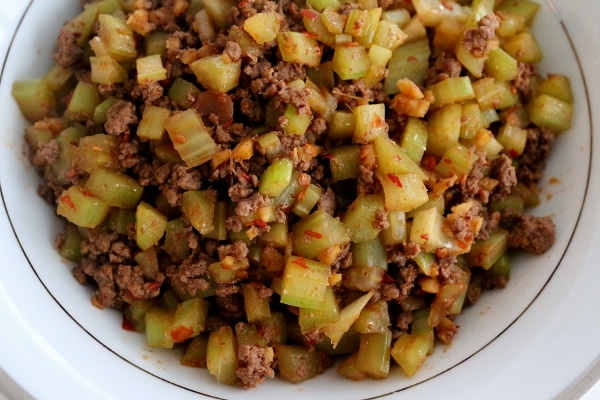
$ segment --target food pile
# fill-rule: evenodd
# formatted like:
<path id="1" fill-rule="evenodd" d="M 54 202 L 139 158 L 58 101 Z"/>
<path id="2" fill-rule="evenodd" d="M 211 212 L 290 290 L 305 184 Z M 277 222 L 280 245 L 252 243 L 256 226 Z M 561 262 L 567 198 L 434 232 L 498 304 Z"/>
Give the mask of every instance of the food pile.
<path id="1" fill-rule="evenodd" d="M 555 137 L 570 128 L 574 100 L 567 76 L 541 74 L 535 67 L 543 55 L 530 29 L 540 5 L 530 0 L 412 0 L 240 0 L 100 0 L 84 4 L 82 12 L 64 24 L 59 35 L 54 67 L 43 78 L 14 82 L 13 95 L 30 126 L 25 134 L 33 162 L 45 180 L 39 191 L 67 224 L 55 243 L 62 256 L 75 262 L 73 273 L 78 282 L 94 287 L 93 305 L 123 311 L 123 328 L 144 332 L 149 346 L 165 348 L 185 346 L 182 364 L 206 368 L 222 384 L 252 387 L 276 375 L 295 383 L 322 373 L 339 356 L 338 372 L 347 379 L 387 378 L 391 364 L 398 364 L 411 377 L 438 343 L 449 344 L 458 330 L 454 317 L 486 290 L 507 285 L 512 250 L 543 254 L 554 242 L 555 228 L 551 218 L 528 215 L 527 209 L 538 204 L 537 188 Z"/>

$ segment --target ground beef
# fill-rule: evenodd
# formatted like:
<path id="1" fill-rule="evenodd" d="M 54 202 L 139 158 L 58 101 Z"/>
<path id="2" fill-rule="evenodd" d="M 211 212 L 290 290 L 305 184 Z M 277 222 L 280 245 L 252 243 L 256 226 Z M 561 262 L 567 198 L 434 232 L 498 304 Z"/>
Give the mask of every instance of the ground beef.
<path id="1" fill-rule="evenodd" d="M 258 193 L 256 193 L 247 199 L 241 200 L 236 207 L 236 214 L 243 217 L 247 217 L 251 215 L 256 212 L 259 208 L 264 207 L 270 205 L 270 199 L 267 197 Z"/>
<path id="2" fill-rule="evenodd" d="M 469 28 L 465 31 L 462 46 L 468 50 L 476 57 L 484 57 L 488 51 L 488 42 L 495 37 L 495 31 L 499 24 L 498 18 L 494 15 L 486 15 L 478 22 L 478 26 L 475 28 Z"/>
<path id="3" fill-rule="evenodd" d="M 51 165 L 55 163 L 59 155 L 59 148 L 58 143 L 54 140 L 52 140 L 47 143 L 40 144 L 37 150 L 34 154 L 32 158 L 32 163 L 37 167 L 42 167 L 47 165 Z"/>
<path id="4" fill-rule="evenodd" d="M 470 198 L 478 199 L 481 203 L 486 204 L 489 199 L 489 192 L 481 187 L 481 179 L 486 176 L 489 168 L 489 163 L 484 152 L 476 151 L 477 158 L 469 174 L 465 180 L 460 183 L 460 190 L 464 200 Z"/>
<path id="5" fill-rule="evenodd" d="M 236 375 L 241 382 L 242 387 L 247 388 L 255 387 L 256 385 L 261 383 L 268 378 L 274 378 L 275 372 L 272 367 L 273 361 L 273 349 L 270 347 L 266 347 L 246 345 L 241 345 L 238 350 L 238 359 L 241 365 L 236 371 Z"/>
<path id="6" fill-rule="evenodd" d="M 84 51 L 77 43 L 77 36 L 72 31 L 62 27 L 58 39 L 58 49 L 54 56 L 55 60 L 61 67 L 66 68 L 72 67 L 83 59 Z"/>
<path id="7" fill-rule="evenodd" d="M 136 106 L 128 101 L 120 100 L 107 110 L 107 121 L 104 125 L 106 132 L 113 135 L 128 134 L 130 133 L 130 125 L 137 124 L 138 122 L 138 118 L 136 112 Z"/>
<path id="8" fill-rule="evenodd" d="M 516 77 L 513 82 L 513 86 L 521 93 L 525 96 L 529 95 L 531 91 L 531 77 L 537 74 L 536 66 L 528 63 L 518 62 L 518 72 Z"/>
<path id="9" fill-rule="evenodd" d="M 496 201 L 502 200 L 506 196 L 511 193 L 512 189 L 517 183 L 517 177 L 515 168 L 511 159 L 504 154 L 502 154 L 492 160 L 490 167 L 490 176 L 498 181 L 498 185 L 493 190 L 491 196 L 491 200 Z"/>
<path id="10" fill-rule="evenodd" d="M 248 248 L 245 242 L 241 241 L 242 240 L 238 240 L 230 244 L 226 245 L 222 245 L 218 247 L 219 259 L 223 260 L 225 257 L 229 256 L 233 257 L 236 261 L 240 261 L 244 259 L 248 254 Z"/>
<path id="11" fill-rule="evenodd" d="M 527 185 L 538 182 L 542 177 L 543 171 L 546 166 L 546 160 L 552 149 L 554 141 L 554 133 L 548 129 L 535 127 L 527 129 L 527 142 L 523 153 L 519 158 L 519 168 L 517 172 L 517 179 Z"/>
<path id="12" fill-rule="evenodd" d="M 515 217 L 515 224 L 509 234 L 508 241 L 510 247 L 522 249 L 530 253 L 538 255 L 543 253 L 549 249 L 553 244 L 555 240 L 555 226 L 551 217 L 537 217 L 526 214 Z"/>
<path id="13" fill-rule="evenodd" d="M 321 195 L 317 203 L 317 209 L 322 209 L 326 212 L 331 215 L 335 215 L 336 207 L 336 198 L 335 193 L 332 189 L 328 187 Z"/>
<path id="14" fill-rule="evenodd" d="M 426 86 L 429 86 L 446 79 L 451 78 L 459 77 L 462 71 L 462 65 L 454 56 L 444 52 L 442 52 L 435 60 L 434 64 L 429 69 L 425 78 Z"/>

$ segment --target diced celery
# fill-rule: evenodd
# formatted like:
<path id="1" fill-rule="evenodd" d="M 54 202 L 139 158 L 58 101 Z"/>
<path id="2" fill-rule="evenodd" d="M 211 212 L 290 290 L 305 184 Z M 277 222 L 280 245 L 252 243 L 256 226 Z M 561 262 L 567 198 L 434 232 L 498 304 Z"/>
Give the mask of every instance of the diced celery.
<path id="1" fill-rule="evenodd" d="M 382 102 L 375 104 L 371 104 L 361 105 L 354 108 L 353 111 L 355 122 L 355 127 L 353 137 L 353 141 L 356 143 L 366 144 L 381 136 L 387 136 L 388 125 L 385 121 L 385 106 Z"/>
<path id="2" fill-rule="evenodd" d="M 169 327 L 173 319 L 174 312 L 172 310 L 168 310 L 158 307 L 152 307 L 145 312 L 145 328 L 146 340 L 149 346 L 160 348 L 173 348 L 174 343 L 169 332 Z"/>
<path id="3" fill-rule="evenodd" d="M 496 138 L 503 147 L 503 151 L 511 157 L 515 158 L 521 155 L 524 151 L 527 140 L 527 130 L 507 123 L 501 126 L 496 136 Z"/>
<path id="4" fill-rule="evenodd" d="M 119 164 L 118 157 L 118 139 L 116 136 L 104 134 L 96 134 L 98 135 L 85 136 L 80 139 L 78 146 L 73 149 L 74 158 L 77 165 L 85 171 L 91 173 L 96 167 L 118 168 Z"/>
<path id="5" fill-rule="evenodd" d="M 374 149 L 377 160 L 377 172 L 383 175 L 411 173 L 416 175 L 423 180 L 427 179 L 427 176 L 420 167 L 407 153 L 402 147 L 392 140 L 386 137 L 377 137 L 374 141 Z"/>
<path id="6" fill-rule="evenodd" d="M 372 240 L 355 243 L 353 243 L 352 247 L 353 267 L 377 267 L 386 270 L 388 266 L 387 261 L 387 253 L 379 237 Z"/>
<path id="7" fill-rule="evenodd" d="M 443 19 L 450 18 L 458 19 L 464 21 L 468 16 L 469 7 L 468 9 L 453 1 L 450 6 L 446 6 L 444 0 L 414 0 L 412 2 L 418 16 L 427 27 L 436 27 Z"/>
<path id="8" fill-rule="evenodd" d="M 389 246 L 402 243 L 406 241 L 407 235 L 407 225 L 406 216 L 405 212 L 399 211 L 388 211 L 388 219 L 389 227 L 382 229 L 380 235 L 381 243 L 385 246 Z"/>
<path id="9" fill-rule="evenodd" d="M 339 320 L 322 328 L 322 332 L 331 339 L 333 347 L 335 349 L 344 335 L 358 318 L 362 310 L 367 304 L 373 295 L 373 290 L 363 295 L 342 309 Z"/>
<path id="10" fill-rule="evenodd" d="M 320 309 L 325 300 L 325 292 L 329 282 L 329 267 L 325 264 L 301 257 L 291 256 L 286 260 L 285 270 L 283 274 L 282 284 L 281 303 L 311 309 Z"/>
<path id="11" fill-rule="evenodd" d="M 317 66 L 320 64 L 322 52 L 318 43 L 316 40 L 300 32 L 286 31 L 288 32 L 280 32 L 277 36 L 277 40 L 282 59 L 287 62 L 298 63 L 309 66 Z"/>
<path id="12" fill-rule="evenodd" d="M 147 249 L 136 254 L 134 258 L 143 272 L 145 277 L 149 280 L 155 280 L 159 269 L 158 259 L 155 247 L 151 247 Z"/>
<path id="13" fill-rule="evenodd" d="M 168 97 L 175 102 L 187 110 L 193 106 L 194 100 L 200 93 L 200 89 L 190 82 L 180 77 L 177 77 L 172 84 L 168 92 Z"/>
<path id="14" fill-rule="evenodd" d="M 398 174 L 400 173 L 389 173 L 385 175 L 377 173 L 377 176 L 383 188 L 386 208 L 389 211 L 400 211 L 407 212 L 427 202 L 428 198 L 427 190 L 420 176 L 412 173 Z"/>
<path id="15" fill-rule="evenodd" d="M 51 88 L 48 84 L 46 80 L 40 79 L 35 80 L 17 81 L 13 83 L 11 94 L 17 103 L 21 112 L 25 118 L 32 122 L 40 120 L 50 115 L 54 109 L 56 102 Z"/>
<path id="16" fill-rule="evenodd" d="M 233 330 L 230 326 L 223 326 L 218 329 L 210 332 L 207 347 L 207 368 L 210 374 L 214 376 L 218 383 L 228 385 L 235 385 L 237 381 L 237 376 L 236 372 L 238 368 L 237 349 L 236 342 Z"/>
<path id="17" fill-rule="evenodd" d="M 224 60 L 224 55 L 213 55 L 204 57 L 192 63 L 190 67 L 194 73 L 199 83 L 208 89 L 221 93 L 226 93 L 238 86 L 241 69 L 241 61 Z"/>
<path id="18" fill-rule="evenodd" d="M 429 124 L 428 126 L 427 151 L 437 156 L 442 156 L 453 144 L 457 143 L 460 135 L 461 125 L 462 108 L 460 104 L 452 103 L 446 105 L 438 110 L 433 111 L 429 114 L 428 119 Z"/>
<path id="19" fill-rule="evenodd" d="M 335 73 L 343 80 L 355 80 L 364 77 L 371 65 L 371 63 L 366 49 L 362 46 L 353 44 L 354 45 L 337 45 L 335 48 L 332 63 L 332 67 Z"/>
<path id="20" fill-rule="evenodd" d="M 286 157 L 275 161 L 264 171 L 261 177 L 259 185 L 259 193 L 264 194 L 262 195 L 275 197 L 280 195 L 283 191 L 290 183 L 292 179 L 293 165 L 292 161 Z"/>
<path id="21" fill-rule="evenodd" d="M 462 77 L 457 77 L 445 79 L 429 87 L 429 88 L 433 93 L 435 100 L 433 104 L 434 106 L 439 107 L 443 106 L 449 103 L 456 103 L 471 99 L 475 97 L 471 83 L 471 79 L 466 76 Z"/>
<path id="22" fill-rule="evenodd" d="M 304 135 L 306 132 L 312 120 L 312 114 L 301 114 L 295 106 L 288 104 L 284 113 L 283 116 L 285 118 L 286 122 L 283 128 L 284 133 L 290 135 Z"/>
<path id="23" fill-rule="evenodd" d="M 529 31 L 524 31 L 506 39 L 502 46 L 506 52 L 519 62 L 530 63 L 534 64 L 540 62 L 542 58 L 542 52 L 534 35 Z"/>
<path id="24" fill-rule="evenodd" d="M 391 325 L 389 313 L 388 303 L 382 299 L 378 301 L 369 303 L 362 310 L 357 320 L 353 323 L 352 328 L 353 331 L 363 334 L 370 333 L 386 333 Z"/>
<path id="25" fill-rule="evenodd" d="M 191 109 L 189 109 L 172 115 L 165 121 L 165 128 L 169 135 L 175 149 L 186 163 L 188 167 L 193 167 L 208 161 L 217 153 L 218 149 L 216 144 L 208 130 L 205 126 L 199 114 Z"/>
<path id="26" fill-rule="evenodd" d="M 455 19 L 448 18 L 441 21 L 439 25 L 435 28 L 433 40 L 433 46 L 437 49 L 439 49 L 448 53 L 452 53 L 461 39 L 462 39 L 462 35 L 465 28 L 464 24 Z"/>
<path id="27" fill-rule="evenodd" d="M 347 111 L 337 110 L 333 114 L 331 119 L 328 125 L 327 136 L 332 139 L 344 139 L 352 137 L 355 127 L 355 119 L 353 113 Z"/>
<path id="28" fill-rule="evenodd" d="M 250 283 L 247 284 L 242 284 L 242 292 L 244 300 L 244 306 L 248 322 L 253 323 L 271 318 L 271 314 L 269 302 L 269 297 L 261 297 L 260 292 L 260 287 Z"/>
<path id="29" fill-rule="evenodd" d="M 153 246 L 161 239 L 164 234 L 165 229 L 167 225 L 167 218 L 156 209 L 147 203 L 142 202 L 137 206 L 136 213 L 136 239 L 139 249 L 145 250 Z"/>
<path id="30" fill-rule="evenodd" d="M 214 214 L 215 206 L 214 199 L 204 191 L 197 190 L 195 191 L 187 191 L 183 193 L 182 200 L 182 211 L 197 231 L 203 235 L 212 232 L 214 229 Z"/>
<path id="31" fill-rule="evenodd" d="M 420 163 L 426 148 L 428 132 L 428 126 L 427 122 L 421 119 L 413 117 L 409 117 L 407 121 L 399 144 L 409 157 L 416 163 Z"/>
<path id="32" fill-rule="evenodd" d="M 558 99 L 569 104 L 573 104 L 574 98 L 570 80 L 567 76 L 559 74 L 549 74 L 547 78 L 540 83 L 537 89 L 537 94 L 545 94 Z"/>
<path id="33" fill-rule="evenodd" d="M 93 118 L 95 109 L 101 101 L 101 96 L 95 84 L 80 81 L 75 88 L 72 94 L 72 96 L 65 111 L 65 116 L 69 119 L 75 121 L 85 121 Z"/>
<path id="34" fill-rule="evenodd" d="M 174 218 L 176 219 L 169 220 L 166 225 L 164 235 L 164 244 L 159 248 L 168 254 L 172 261 L 179 263 L 181 262 L 190 255 L 191 251 L 186 239 L 187 234 L 186 230 L 187 226 L 180 218 Z"/>
<path id="35" fill-rule="evenodd" d="M 573 106 L 570 104 L 552 96 L 545 94 L 540 94 L 527 105 L 527 111 L 532 122 L 537 126 L 547 128 L 557 133 L 561 133 L 567 130 L 571 127 L 571 122 L 573 115 Z"/>
<path id="36" fill-rule="evenodd" d="M 296 202 L 292 211 L 296 215 L 302 218 L 310 214 L 310 213 L 317 203 L 323 191 L 320 187 L 314 184 L 310 184 L 310 185 L 302 190 L 298 195 Z"/>
<path id="37" fill-rule="evenodd" d="M 430 344 L 428 336 L 424 335 L 415 335 L 404 333 L 397 340 L 391 350 L 391 356 L 400 366 L 407 376 L 411 377 L 415 375 L 423 363 L 428 353 Z"/>
<path id="38" fill-rule="evenodd" d="M 243 278 L 246 278 L 248 274 L 247 270 L 249 266 L 249 262 L 247 258 L 237 261 L 232 257 L 228 256 L 221 261 L 210 264 L 208 268 L 208 271 L 214 280 L 218 283 L 223 284 L 227 284 L 236 282 Z"/>
<path id="39" fill-rule="evenodd" d="M 196 336 L 205 329 L 206 319 L 207 319 L 209 303 L 203 299 L 197 298 L 191 298 L 193 299 L 185 300 L 177 305 L 172 321 L 169 327 L 169 333 L 173 341 L 176 343 L 182 342 L 188 339 Z"/>
<path id="40" fill-rule="evenodd" d="M 88 190 L 80 186 L 74 185 L 64 191 L 59 197 L 57 201 L 57 214 L 64 217 L 70 222 L 78 226 L 88 228 L 93 228 L 102 223 L 108 214 L 109 206 L 96 197 Z"/>
<path id="41" fill-rule="evenodd" d="M 327 286 L 325 292 L 324 300 L 320 308 L 316 309 L 304 308 L 303 307 L 299 308 L 299 323 L 301 331 L 304 334 L 323 327 L 338 321 L 340 313 L 340 308 L 337 299 L 333 290 L 330 286 Z"/>
<path id="42" fill-rule="evenodd" d="M 126 320 L 130 323 L 135 331 L 140 333 L 145 332 L 145 318 L 146 312 L 157 304 L 156 299 L 142 299 L 138 300 L 133 300 L 127 305 L 123 311 L 123 315 Z"/>
<path id="43" fill-rule="evenodd" d="M 170 115 L 170 111 L 166 108 L 150 105 L 145 108 L 143 114 L 136 131 L 137 135 L 141 138 L 149 140 L 161 140 L 165 131 L 164 125 L 167 119 Z"/>
<path id="44" fill-rule="evenodd" d="M 65 258 L 72 261 L 78 262 L 82 259 L 81 248 L 81 243 L 83 239 L 76 225 L 69 223 L 65 224 L 65 231 L 63 240 L 59 243 L 58 250 L 60 255 Z"/>
<path id="45" fill-rule="evenodd" d="M 423 84 L 426 75 L 429 67 L 429 59 L 431 52 L 428 39 L 424 39 L 404 44 L 395 49 L 391 58 L 388 64 L 389 74 L 384 82 L 384 90 L 386 94 L 394 94 L 398 93 L 397 81 L 402 78 L 407 78 L 419 85 Z"/>
<path id="46" fill-rule="evenodd" d="M 207 368 L 206 358 L 208 339 L 207 335 L 202 334 L 191 339 L 187 345 L 181 359 L 181 364 L 187 366 L 199 368 Z"/>
<path id="47" fill-rule="evenodd" d="M 306 82 L 306 87 L 311 93 L 309 100 L 309 105 L 314 112 L 322 116 L 322 118 L 329 122 L 337 108 L 337 99 L 326 87 L 319 86 L 309 79 Z"/>
<path id="48" fill-rule="evenodd" d="M 318 350 L 310 351 L 306 348 L 302 346 L 278 344 L 274 346 L 275 352 L 278 362 L 278 367 L 281 378 L 294 383 L 298 383 L 314 377 L 322 372 L 326 363 L 324 363 L 325 354 Z"/>
<path id="49" fill-rule="evenodd" d="M 387 329 L 383 332 L 365 333 L 362 334 L 357 359 L 357 367 L 371 377 L 377 379 L 386 378 L 389 374 L 392 335 L 391 330 Z"/>
<path id="50" fill-rule="evenodd" d="M 518 73 L 518 61 L 502 49 L 499 47 L 490 51 L 484 65 L 484 71 L 490 76 L 501 81 L 509 81 L 515 79 Z"/>
<path id="51" fill-rule="evenodd" d="M 104 124 L 107 120 L 107 112 L 115 103 L 119 101 L 116 97 L 110 96 L 104 100 L 95 108 L 93 117 L 93 121 L 98 124 Z"/>
<path id="52" fill-rule="evenodd" d="M 397 24 L 391 21 L 384 20 L 380 20 L 373 40 L 373 44 L 376 45 L 382 46 L 390 50 L 394 50 L 403 44 L 406 40 L 407 36 L 400 28 Z"/>
<path id="53" fill-rule="evenodd" d="M 336 43 L 336 35 L 330 31 L 328 27 L 325 23 L 320 14 L 311 10 L 310 12 L 305 12 L 305 16 L 304 14 L 302 20 L 305 29 L 309 36 L 324 44 L 329 47 L 334 47 Z"/>
<path id="54" fill-rule="evenodd" d="M 90 57 L 91 77 L 91 82 L 99 84 L 107 84 L 120 83 L 126 81 L 128 78 L 128 73 L 126 69 L 122 67 L 119 63 L 109 56 L 101 56 L 97 57 Z"/>
<path id="55" fill-rule="evenodd" d="M 471 139 L 475 136 L 478 131 L 484 128 L 482 119 L 481 118 L 481 111 L 478 104 L 475 102 L 465 102 L 462 106 L 461 127 L 459 135 L 460 139 Z"/>
<path id="56" fill-rule="evenodd" d="M 525 18 L 525 23 L 530 26 L 540 7 L 540 6 L 537 2 L 529 0 L 512 0 L 510 1 L 501 1 L 497 8 L 497 11 L 503 11 L 508 12 L 522 16 Z"/>
<path id="57" fill-rule="evenodd" d="M 419 244 L 422 250 L 429 253 L 433 253 L 440 248 L 444 248 L 448 250 L 449 254 L 461 254 L 469 249 L 463 249 L 458 241 L 452 237 L 448 236 L 442 229 L 445 218 L 436 207 L 431 208 L 417 211 L 414 216 L 410 234 L 410 240 Z"/>
<path id="58" fill-rule="evenodd" d="M 361 162 L 360 157 L 361 151 L 359 145 L 347 145 L 343 146 L 339 146 L 335 147 L 329 152 L 330 168 L 332 176 L 332 180 L 335 182 L 347 179 L 357 178 L 359 175 L 359 167 Z"/>
<path id="59" fill-rule="evenodd" d="M 111 170 L 106 168 L 95 168 L 91 173 L 86 183 L 85 187 L 107 205 L 129 209 L 135 208 L 140 201 L 143 191 L 143 187 L 136 181 L 132 178 L 120 172 Z"/>
<path id="60" fill-rule="evenodd" d="M 370 240 L 374 240 L 379 235 L 380 229 L 376 222 L 376 217 L 378 213 L 384 212 L 385 208 L 384 200 L 382 194 L 366 194 L 358 196 L 341 217 L 341 222 L 345 225 L 350 235 L 351 240 L 355 243 Z"/>
<path id="61" fill-rule="evenodd" d="M 260 12 L 246 19 L 243 25 L 244 30 L 249 33 L 258 44 L 262 44 L 275 39 L 280 31 L 281 18 L 280 14 L 273 12 Z"/>
<path id="62" fill-rule="evenodd" d="M 139 84 L 145 83 L 149 81 L 158 81 L 163 80 L 167 78 L 167 70 L 163 67 L 160 53 L 155 55 L 150 55 L 142 57 L 136 59 L 137 79 Z"/>
<path id="63" fill-rule="evenodd" d="M 460 182 L 468 176 L 474 164 L 477 159 L 477 155 L 469 148 L 458 143 L 456 143 L 447 149 L 440 161 L 436 166 L 436 171 L 443 177 L 450 177 L 454 175 L 458 177 Z"/>
<path id="64" fill-rule="evenodd" d="M 236 4 L 234 0 L 203 0 L 203 4 L 209 15 L 212 21 L 219 30 L 225 28 L 228 24 L 228 15 L 232 7 L 235 7 Z"/>
<path id="65" fill-rule="evenodd" d="M 498 228 L 490 234 L 489 238 L 484 240 L 476 240 L 473 244 L 470 252 L 469 252 L 467 257 L 469 262 L 473 265 L 480 266 L 484 269 L 487 270 L 500 258 L 507 248 L 507 244 L 508 232 L 502 229 Z"/>
<path id="66" fill-rule="evenodd" d="M 132 60 L 137 57 L 136 43 L 133 31 L 127 26 L 124 20 L 109 14 L 100 14 L 98 17 L 98 35 L 101 39 L 109 55 L 117 61 L 123 61 Z"/>
<path id="67" fill-rule="evenodd" d="M 316 259 L 322 253 L 328 249 L 337 246 L 344 246 L 350 242 L 350 237 L 345 225 L 337 218 L 332 217 L 322 209 L 320 209 L 299 221 L 292 227 L 293 235 L 293 253 L 300 256 L 312 259 Z"/>

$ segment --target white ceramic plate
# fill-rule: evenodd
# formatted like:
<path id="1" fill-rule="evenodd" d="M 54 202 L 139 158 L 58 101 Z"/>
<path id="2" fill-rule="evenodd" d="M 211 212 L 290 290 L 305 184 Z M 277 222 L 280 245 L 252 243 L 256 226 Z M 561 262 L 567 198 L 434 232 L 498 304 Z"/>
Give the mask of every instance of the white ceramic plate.
<path id="1" fill-rule="evenodd" d="M 457 320 L 462 329 L 451 346 L 438 348 L 415 377 L 409 379 L 396 369 L 387 380 L 352 382 L 338 377 L 334 370 L 296 386 L 274 379 L 250 391 L 220 386 L 204 371 L 180 366 L 173 352 L 148 349 L 141 335 L 122 330 L 120 314 L 92 307 L 89 290 L 75 283 L 69 266 L 58 257 L 52 245 L 60 226 L 52 211 L 36 194 L 38 179 L 26 159 L 22 135 L 25 124 L 9 94 L 13 80 L 40 77 L 49 67 L 60 23 L 78 11 L 79 0 L 34 0 L 23 4 L 3 4 L 0 8 L 0 54 L 8 53 L 0 75 L 0 187 L 2 198 L 0 219 L 0 366 L 34 398 L 203 398 L 254 399 L 277 396 L 289 399 L 334 397 L 348 399 L 383 398 L 430 398 L 441 395 L 456 398 L 542 398 L 579 396 L 597 377 L 590 372 L 600 354 L 596 333 L 600 328 L 600 291 L 600 269 L 595 265 L 600 252 L 600 235 L 595 228 L 599 220 L 600 183 L 595 161 L 600 155 L 594 136 L 599 125 L 600 80 L 596 74 L 600 65 L 600 31 L 594 17 L 593 0 L 544 0 L 534 28 L 545 55 L 541 71 L 567 74 L 572 80 L 577 106 L 572 130 L 559 137 L 545 175 L 543 202 L 534 212 L 540 215 L 552 215 L 558 228 L 556 245 L 541 257 L 518 256 L 508 288 L 487 294 Z"/>

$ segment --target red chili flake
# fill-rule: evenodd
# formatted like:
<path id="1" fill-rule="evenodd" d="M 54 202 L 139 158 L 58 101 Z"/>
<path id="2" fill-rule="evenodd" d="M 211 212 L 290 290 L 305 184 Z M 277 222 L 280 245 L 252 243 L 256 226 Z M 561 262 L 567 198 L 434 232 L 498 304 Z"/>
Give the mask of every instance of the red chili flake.
<path id="1" fill-rule="evenodd" d="M 403 187 L 402 182 L 401 182 L 399 177 L 398 176 L 391 173 L 388 173 L 388 179 L 390 179 L 397 187 L 401 188 Z"/>
<path id="2" fill-rule="evenodd" d="M 511 148 L 509 151 L 510 156 L 513 158 L 517 158 L 519 156 L 518 152 L 514 149 Z"/>
<path id="3" fill-rule="evenodd" d="M 242 8 L 246 6 L 249 2 L 249 0 L 241 0 L 238 5 L 239 8 Z"/>
<path id="4" fill-rule="evenodd" d="M 316 33 L 312 32 L 305 32 L 307 31 L 303 32 L 304 35 L 309 38 L 316 39 L 320 36 Z"/>
<path id="5" fill-rule="evenodd" d="M 88 190 L 84 188 L 81 188 L 80 191 L 81 194 L 87 197 L 94 197 L 94 194 Z"/>
<path id="6" fill-rule="evenodd" d="M 248 174 L 244 172 L 241 175 L 242 178 L 247 181 L 250 181 L 250 178 Z"/>
<path id="7" fill-rule="evenodd" d="M 182 135 L 175 135 L 172 137 L 172 141 L 177 144 L 185 144 L 186 142 L 186 137 Z"/>
<path id="8" fill-rule="evenodd" d="M 308 267 L 304 258 L 297 258 L 292 261 L 292 263 L 293 263 L 300 266 L 300 267 L 307 268 L 309 268 Z"/>
<path id="9" fill-rule="evenodd" d="M 123 315 L 122 318 L 122 329 L 128 331 L 132 331 L 132 332 L 136 331 L 135 328 L 131 322 Z"/>
<path id="10" fill-rule="evenodd" d="M 423 233 L 422 235 L 421 233 L 421 238 L 424 240 L 428 241 L 429 239 L 429 235 L 425 233 Z"/>
<path id="11" fill-rule="evenodd" d="M 60 202 L 61 201 L 67 205 L 69 207 L 74 210 L 76 210 L 76 208 L 70 197 L 71 196 L 65 195 L 60 198 Z"/>
<path id="12" fill-rule="evenodd" d="M 304 17 L 308 18 L 309 20 L 314 21 L 319 18 L 319 14 L 316 11 L 308 9 L 302 9 L 300 12 L 300 14 Z"/>
<path id="13" fill-rule="evenodd" d="M 407 61 L 410 62 L 417 62 L 418 60 L 418 58 L 414 56 L 409 56 L 411 57 L 408 57 Z"/>
<path id="14" fill-rule="evenodd" d="M 247 224 L 249 226 L 254 225 L 260 228 L 264 228 L 268 225 L 265 221 L 258 219 L 256 219 Z"/>
<path id="15" fill-rule="evenodd" d="M 150 291 L 154 291 L 159 289 L 160 287 L 160 285 L 156 282 L 149 282 L 147 285 L 147 289 Z"/>
<path id="16" fill-rule="evenodd" d="M 449 159 L 445 158 L 444 160 L 443 158 L 443 162 L 449 165 L 451 165 L 453 163 L 451 159 Z"/>
<path id="17" fill-rule="evenodd" d="M 343 44 L 343 46 L 348 47 L 356 47 L 360 46 L 360 44 L 356 42 L 350 42 Z"/>
<path id="18" fill-rule="evenodd" d="M 322 239 L 323 235 L 320 233 L 310 230 L 305 230 L 304 233 L 306 235 L 316 239 Z"/>
<path id="19" fill-rule="evenodd" d="M 436 164 L 436 160 L 434 156 L 428 155 L 424 157 L 423 156 L 422 163 L 423 167 L 429 170 L 433 170 L 435 168 Z"/>
<path id="20" fill-rule="evenodd" d="M 324 153 L 323 158 L 329 159 L 331 161 L 336 159 L 335 155 L 331 154 L 325 154 Z"/>
<path id="21" fill-rule="evenodd" d="M 380 116 L 376 114 L 374 117 L 373 126 L 375 128 L 380 128 L 385 127 L 385 120 Z"/>
<path id="22" fill-rule="evenodd" d="M 394 278 L 387 273 L 384 273 L 382 280 L 382 283 L 386 283 L 389 284 L 394 283 L 396 282 Z"/>
<path id="23" fill-rule="evenodd" d="M 468 247 L 468 243 L 462 240 L 459 240 L 458 242 L 458 246 L 462 249 L 467 249 Z"/>
<path id="24" fill-rule="evenodd" d="M 297 196 L 296 201 L 298 202 L 302 201 L 305 196 L 307 192 L 307 188 L 304 188 Z"/>
<path id="25" fill-rule="evenodd" d="M 172 338 L 175 342 L 182 342 L 186 340 L 192 336 L 193 332 L 193 330 L 187 327 L 179 325 L 177 328 L 171 329 L 170 333 Z"/>

